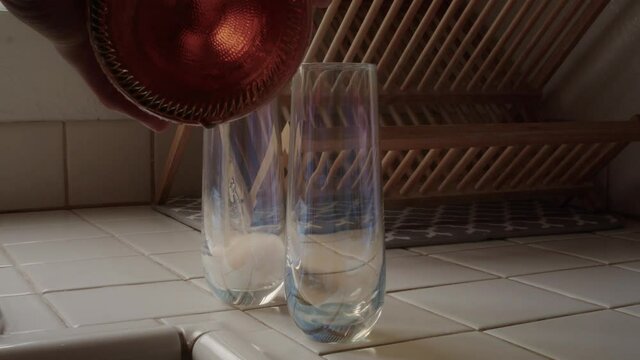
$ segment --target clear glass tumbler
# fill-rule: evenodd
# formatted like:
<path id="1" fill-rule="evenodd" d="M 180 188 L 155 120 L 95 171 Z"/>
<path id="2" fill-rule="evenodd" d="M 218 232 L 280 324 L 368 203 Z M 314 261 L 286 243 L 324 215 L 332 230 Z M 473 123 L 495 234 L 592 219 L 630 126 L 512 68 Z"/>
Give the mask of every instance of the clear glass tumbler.
<path id="1" fill-rule="evenodd" d="M 284 242 L 284 189 L 281 164 L 280 130 L 277 114 L 277 102 L 274 101 L 245 118 L 221 124 L 206 130 L 204 134 L 203 179 L 203 233 L 205 238 L 202 255 L 206 278 L 214 293 L 226 303 L 243 306 L 264 304 L 272 300 L 283 286 L 285 249 Z"/>
<path id="2" fill-rule="evenodd" d="M 290 154 L 288 166 L 287 247 L 285 290 L 289 311 L 298 327 L 314 340 L 322 342 L 351 342 L 360 340 L 370 332 L 380 315 L 384 299 L 385 275 L 383 214 L 378 136 L 378 115 L 376 67 L 370 64 L 303 64 L 294 78 L 292 88 L 292 115 L 290 127 Z"/>

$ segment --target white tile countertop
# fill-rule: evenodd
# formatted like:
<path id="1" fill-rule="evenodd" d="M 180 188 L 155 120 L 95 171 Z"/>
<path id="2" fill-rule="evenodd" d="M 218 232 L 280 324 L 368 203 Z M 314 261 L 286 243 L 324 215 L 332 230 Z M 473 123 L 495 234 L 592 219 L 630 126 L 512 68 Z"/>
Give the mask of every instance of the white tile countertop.
<path id="1" fill-rule="evenodd" d="M 0 215 L 0 308 L 6 319 L 5 335 L 0 335 L 0 359 L 63 359 L 122 358 L 176 360 L 190 356 L 195 360 L 228 359 L 327 359 L 332 360 L 389 359 L 640 359 L 640 345 L 636 338 L 640 328 L 640 224 L 632 223 L 626 229 L 596 233 L 536 237 L 387 250 L 387 294 L 381 319 L 365 341 L 354 344 L 321 344 L 308 340 L 292 323 L 282 296 L 258 308 L 233 308 L 218 301 L 208 289 L 200 263 L 201 234 L 144 206 Z"/>

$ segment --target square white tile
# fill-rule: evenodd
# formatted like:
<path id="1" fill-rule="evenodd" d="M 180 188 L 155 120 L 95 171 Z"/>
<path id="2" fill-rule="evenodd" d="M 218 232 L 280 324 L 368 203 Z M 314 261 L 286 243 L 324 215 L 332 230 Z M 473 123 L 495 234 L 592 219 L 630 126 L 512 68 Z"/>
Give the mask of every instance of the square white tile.
<path id="1" fill-rule="evenodd" d="M 137 252 L 117 239 L 112 237 L 100 237 L 102 238 L 79 239 L 50 242 L 28 243 L 6 245 L 5 249 L 19 264 L 40 263 L 80 260 L 85 259 L 111 257 L 139 255 Z"/>
<path id="2" fill-rule="evenodd" d="M 432 256 L 505 277 L 551 271 L 565 269 L 583 267 L 596 265 L 599 263 L 583 259 L 546 250 L 538 249 L 523 245 L 470 250 L 449 253 L 437 254 Z"/>
<path id="3" fill-rule="evenodd" d="M 163 215 L 157 212 L 148 206 L 128 206 L 124 207 L 106 207 L 96 208 L 76 209 L 72 211 L 86 220 L 97 223 L 108 221 L 129 219 L 151 217 L 164 217 Z"/>
<path id="4" fill-rule="evenodd" d="M 58 311 L 69 325 L 76 326 L 163 317 L 210 312 L 230 309 L 231 308 L 185 281 L 175 281 L 138 285 L 118 286 L 83 290 L 49 293 L 44 296 Z"/>
<path id="5" fill-rule="evenodd" d="M 140 218 L 119 220 L 105 221 L 99 223 L 100 227 L 109 232 L 116 235 L 123 235 L 145 233 L 172 232 L 179 231 L 187 231 L 192 229 L 170 218 L 164 216 L 162 217 L 156 217 Z"/>
<path id="6" fill-rule="evenodd" d="M 415 253 L 404 249 L 386 249 L 385 252 L 386 259 L 409 256 L 414 256 L 419 255 Z"/>
<path id="7" fill-rule="evenodd" d="M 589 238 L 593 236 L 593 233 L 570 233 L 568 234 L 545 235 L 539 236 L 519 237 L 507 238 L 507 240 L 523 244 L 535 243 L 540 242 L 558 240 L 572 239 L 581 238 Z"/>
<path id="8" fill-rule="evenodd" d="M 0 268 L 0 297 L 7 296 L 24 295 L 34 293 L 31 287 L 16 268 L 12 267 L 6 267 L 4 268 Z"/>
<path id="9" fill-rule="evenodd" d="M 151 172 L 150 158 L 151 154 L 151 134 L 148 129 L 132 120 L 101 120 L 99 121 L 70 121 L 66 123 L 67 141 L 67 158 L 69 199 L 70 205 L 88 205 L 133 202 L 146 202 L 150 200 Z"/>
<path id="10" fill-rule="evenodd" d="M 196 278 L 200 278 L 204 276 L 204 271 L 200 251 L 191 251 L 189 252 L 184 252 L 153 255 L 152 258 L 178 274 L 185 280 Z"/>
<path id="11" fill-rule="evenodd" d="M 387 295 L 381 317 L 369 336 L 361 342 L 353 344 L 328 344 L 316 342 L 308 338 L 302 331 L 298 329 L 288 313 L 286 306 L 253 310 L 246 312 L 268 326 L 275 329 L 313 351 L 320 354 L 324 354 L 356 348 L 376 346 L 421 338 L 465 331 L 470 329 L 462 325 L 388 296 Z"/>
<path id="12" fill-rule="evenodd" d="M 0 297 L 0 308 L 5 318 L 5 334 L 21 333 L 35 331 L 65 328 L 63 323 L 37 295 L 27 295 L 23 296 Z"/>
<path id="13" fill-rule="evenodd" d="M 6 267 L 11 266 L 13 265 L 11 261 L 2 248 L 1 246 L 0 248 L 0 267 Z"/>
<path id="14" fill-rule="evenodd" d="M 77 239 L 99 237 L 107 236 L 108 234 L 92 225 L 86 222 L 78 222 L 78 223 L 62 225 L 42 225 L 26 228 L 12 228 L 4 229 L 0 228 L 0 245 L 5 244 L 32 242 L 40 242 L 58 240 Z"/>
<path id="15" fill-rule="evenodd" d="M 260 305 L 242 306 L 238 305 L 234 305 L 234 307 L 240 310 L 247 310 L 260 308 L 286 305 L 286 300 L 284 294 L 284 289 L 282 288 L 279 292 L 270 302 Z M 190 280 L 191 283 L 197 286 L 203 290 L 213 295 L 213 293 L 206 279 L 207 278 L 198 278 L 196 279 Z"/>
<path id="16" fill-rule="evenodd" d="M 611 266 L 600 266 L 596 267 L 576 269 L 517 277 L 513 279 L 535 286 L 606 307 L 614 307 L 640 303 L 640 273 Z"/>
<path id="17" fill-rule="evenodd" d="M 56 207 L 65 206 L 65 195 L 63 151 L 63 130 L 62 123 L 57 121 L 37 122 L 0 122 L 0 165 L 2 169 L 0 173 L 0 211 L 26 209 Z M 3 91 L 3 118 L 5 114 L 5 105 L 12 103 L 5 95 L 12 92 L 11 88 Z M 9 49 L 3 48 L 3 54 L 11 53 Z M 7 17 L 3 16 L 3 22 L 8 21 Z"/>
<path id="18" fill-rule="evenodd" d="M 324 357 L 329 360 L 365 360 L 369 359 L 376 360 L 415 359 L 424 359 L 432 357 L 439 360 L 458 360 L 462 359 L 487 360 L 507 359 L 512 360 L 542 360 L 547 358 L 538 355 L 494 337 L 480 332 L 468 332 L 458 334 L 442 336 L 371 348 L 333 354 Z"/>
<path id="19" fill-rule="evenodd" d="M 636 271 L 640 272 L 640 261 L 634 261 L 632 262 L 628 262 L 616 264 L 615 266 L 623 268 L 634 271 Z"/>
<path id="20" fill-rule="evenodd" d="M 386 291 L 394 291 L 449 284 L 494 278 L 495 276 L 434 258 L 423 256 L 412 257 L 392 258 L 387 260 L 386 271 Z"/>
<path id="21" fill-rule="evenodd" d="M 601 360 L 605 359 L 628 360 L 640 359 L 640 347 L 638 343 L 638 333 L 640 333 L 640 319 L 629 315 L 610 310 L 606 310 L 518 325 L 489 331 L 490 334 L 497 336 L 518 345 L 554 359 L 573 360 Z"/>
<path id="22" fill-rule="evenodd" d="M 250 316 L 243 313 L 242 311 L 224 311 L 213 313 L 175 317 L 160 319 L 164 323 L 173 326 L 179 331 L 186 342 L 187 347 L 191 349 L 195 341 L 203 334 L 213 331 L 229 331 L 246 336 L 247 333 L 258 331 L 268 330 L 268 328 Z"/>
<path id="23" fill-rule="evenodd" d="M 638 317 L 640 317 L 640 305 L 634 305 L 632 306 L 624 307 L 616 309 L 616 311 L 619 311 L 628 314 Z"/>
<path id="24" fill-rule="evenodd" d="M 181 231 L 179 232 L 150 233 L 127 235 L 121 235 L 120 238 L 133 246 L 140 251 L 147 255 L 152 254 L 157 254 L 200 250 L 202 246 L 203 240 L 201 233 L 194 231 Z"/>
<path id="25" fill-rule="evenodd" d="M 131 257 L 119 257 L 83 260 L 78 261 L 34 264 L 23 266 L 24 271 L 28 274 L 38 291 L 43 292 L 59 291 L 118 285 L 135 284 L 174 280 L 180 280 L 177 276 L 156 263 L 143 256 L 135 256 Z"/>
<path id="26" fill-rule="evenodd" d="M 58 210 L 54 211 L 46 211 L 34 212 L 18 213 L 0 214 L 0 229 L 37 227 L 42 226 L 59 226 L 74 225 L 80 223 L 85 223 L 85 221 L 70 211 L 62 210 Z"/>
<path id="27" fill-rule="evenodd" d="M 531 321 L 594 310 L 600 307 L 506 279 L 492 280 L 399 292 L 391 295 L 402 300 L 454 320 L 458 321 L 476 329 L 484 329 Z"/>
<path id="28" fill-rule="evenodd" d="M 286 360 L 292 359 L 299 360 L 323 360 L 323 358 L 313 353 L 301 345 L 274 330 L 264 330 L 240 334 L 228 331 L 215 331 L 205 334 L 199 338 L 193 348 L 192 357 L 193 360 L 229 359 L 253 359 Z"/>
<path id="29" fill-rule="evenodd" d="M 510 246 L 515 245 L 511 242 L 500 240 L 495 240 L 491 241 L 482 241 L 462 243 L 452 244 L 436 245 L 417 247 L 410 248 L 409 250 L 422 254 L 426 255 L 466 250 L 485 248 L 489 248 L 503 246 Z"/>
<path id="30" fill-rule="evenodd" d="M 613 263 L 629 261 L 640 259 L 640 242 L 610 237 L 594 235 L 593 237 L 552 241 L 533 244 L 531 246 L 559 252 L 609 264 Z"/>

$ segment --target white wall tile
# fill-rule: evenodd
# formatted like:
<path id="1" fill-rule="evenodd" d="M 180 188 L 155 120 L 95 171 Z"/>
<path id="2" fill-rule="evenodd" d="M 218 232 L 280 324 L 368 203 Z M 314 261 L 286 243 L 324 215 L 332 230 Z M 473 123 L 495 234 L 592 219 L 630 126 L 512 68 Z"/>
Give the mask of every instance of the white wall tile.
<path id="1" fill-rule="evenodd" d="M 71 205 L 85 205 L 136 202 L 148 202 L 150 198 L 150 171 L 151 167 L 150 160 L 150 131 L 137 122 L 130 120 L 112 121 L 69 122 L 66 124 L 67 132 L 67 150 L 69 177 L 69 200 Z"/>
<path id="2" fill-rule="evenodd" d="M 0 178 L 0 211 L 16 210 L 21 209 L 59 207 L 65 205 L 65 196 L 63 150 L 63 128 L 60 122 L 29 122 L 25 123 L 0 123 Z"/>

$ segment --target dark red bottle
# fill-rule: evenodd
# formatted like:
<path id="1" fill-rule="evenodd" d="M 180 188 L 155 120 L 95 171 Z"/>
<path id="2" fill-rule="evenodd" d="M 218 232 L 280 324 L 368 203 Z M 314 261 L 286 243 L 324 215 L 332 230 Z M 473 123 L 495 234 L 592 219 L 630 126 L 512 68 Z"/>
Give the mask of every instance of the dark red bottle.
<path id="1" fill-rule="evenodd" d="M 311 8 L 308 0 L 89 0 L 89 22 L 91 41 L 98 60 L 113 84 L 128 98 L 144 110 L 171 121 L 209 126 L 245 115 L 275 95 L 288 81 L 302 60 L 311 34 Z"/>

